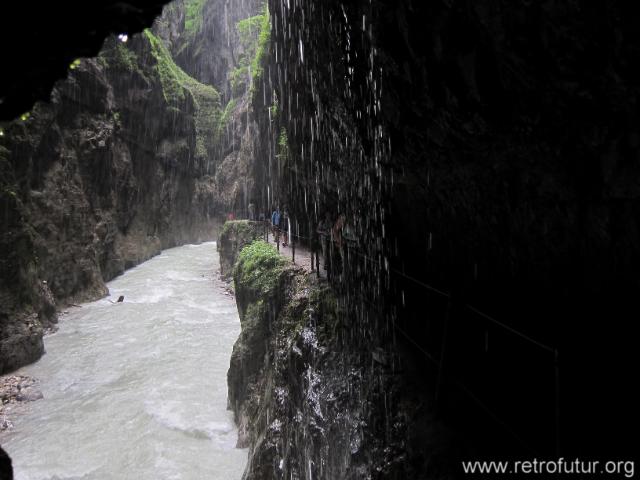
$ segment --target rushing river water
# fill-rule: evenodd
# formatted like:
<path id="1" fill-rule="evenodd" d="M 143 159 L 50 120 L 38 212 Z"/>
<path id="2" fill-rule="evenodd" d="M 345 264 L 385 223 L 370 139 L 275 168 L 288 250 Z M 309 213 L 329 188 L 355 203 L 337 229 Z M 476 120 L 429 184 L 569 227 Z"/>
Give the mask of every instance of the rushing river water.
<path id="1" fill-rule="evenodd" d="M 44 399 L 28 404 L 27 413 L 14 419 L 15 429 L 2 434 L 2 445 L 12 457 L 17 480 L 46 479 L 240 479 L 248 452 L 234 448 L 237 434 L 227 403 L 226 377 L 232 346 L 239 333 L 239 323 L 235 302 L 213 285 L 219 257 L 213 243 L 171 249 L 126 273 L 108 284 L 112 301 L 124 294 L 125 302 L 113 304 L 105 299 L 71 309 L 68 315 L 62 317 L 59 331 L 45 339 L 47 354 L 38 362 L 17 372 L 38 378 Z"/>

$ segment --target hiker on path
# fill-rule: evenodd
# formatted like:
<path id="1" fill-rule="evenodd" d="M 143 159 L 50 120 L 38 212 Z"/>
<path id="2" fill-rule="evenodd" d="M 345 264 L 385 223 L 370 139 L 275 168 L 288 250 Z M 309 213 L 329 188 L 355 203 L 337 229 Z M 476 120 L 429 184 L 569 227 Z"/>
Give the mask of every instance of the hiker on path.
<path id="1" fill-rule="evenodd" d="M 288 246 L 289 240 L 289 225 L 290 227 L 288 212 L 285 210 L 280 218 L 280 230 L 283 235 L 283 241 L 282 246 Z"/>
<path id="2" fill-rule="evenodd" d="M 279 230 L 281 218 L 281 215 L 280 210 L 278 205 L 272 213 L 271 218 L 272 231 L 276 245 L 279 241 Z"/>

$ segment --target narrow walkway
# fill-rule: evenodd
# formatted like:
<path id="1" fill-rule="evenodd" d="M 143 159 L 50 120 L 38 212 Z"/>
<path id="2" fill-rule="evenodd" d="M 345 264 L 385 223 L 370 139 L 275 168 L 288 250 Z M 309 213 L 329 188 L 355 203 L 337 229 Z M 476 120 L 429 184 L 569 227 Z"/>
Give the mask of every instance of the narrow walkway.
<path id="1" fill-rule="evenodd" d="M 295 246 L 295 264 L 303 268 L 308 272 L 316 275 L 315 269 L 312 269 L 311 260 L 311 252 L 307 247 L 296 243 Z M 282 239 L 281 237 L 279 249 L 280 254 L 294 261 L 294 252 L 291 243 L 287 246 L 282 246 Z M 323 269 L 324 260 L 321 254 L 319 263 L 320 267 L 320 278 L 326 278 L 326 270 Z M 271 232 L 268 235 L 268 240 L 270 244 L 275 244 L 275 240 Z"/>

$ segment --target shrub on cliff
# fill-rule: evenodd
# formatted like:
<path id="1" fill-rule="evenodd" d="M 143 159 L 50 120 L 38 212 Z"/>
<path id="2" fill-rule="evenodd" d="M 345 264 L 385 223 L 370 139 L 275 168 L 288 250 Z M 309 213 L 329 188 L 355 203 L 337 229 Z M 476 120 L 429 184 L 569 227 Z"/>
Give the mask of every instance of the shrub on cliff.
<path id="1" fill-rule="evenodd" d="M 277 285 L 282 272 L 288 263 L 286 259 L 280 255 L 273 245 L 261 240 L 258 240 L 243 248 L 240 253 L 234 272 L 234 277 L 236 284 L 236 290 L 239 284 L 245 288 L 256 292 L 269 293 L 273 291 Z"/>

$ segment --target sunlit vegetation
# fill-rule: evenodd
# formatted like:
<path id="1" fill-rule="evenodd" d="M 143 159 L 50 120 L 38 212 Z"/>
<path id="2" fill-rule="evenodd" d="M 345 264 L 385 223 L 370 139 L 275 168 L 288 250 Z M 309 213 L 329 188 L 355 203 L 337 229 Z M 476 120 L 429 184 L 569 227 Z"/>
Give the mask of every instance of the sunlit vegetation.
<path id="1" fill-rule="evenodd" d="M 185 10 L 185 21 L 184 28 L 187 35 L 195 35 L 200 29 L 203 22 L 203 10 L 206 0 L 184 0 Z"/>
<path id="2" fill-rule="evenodd" d="M 236 283 L 236 288 L 241 285 L 254 291 L 258 291 L 266 294 L 272 293 L 277 286 L 283 272 L 288 263 L 286 259 L 278 253 L 274 246 L 262 240 L 258 240 L 243 248 L 239 256 L 236 264 L 234 276 Z"/>
<path id="3" fill-rule="evenodd" d="M 239 35 L 242 52 L 239 57 L 237 67 L 230 73 L 230 81 L 233 93 L 237 95 L 242 94 L 249 85 L 252 91 L 255 83 L 263 76 L 263 63 L 270 39 L 271 29 L 270 16 L 267 5 L 265 5 L 262 13 L 258 15 L 242 20 L 237 25 L 237 30 Z"/>
<path id="4" fill-rule="evenodd" d="M 134 71 L 139 70 L 138 63 L 138 59 L 136 54 L 132 51 L 122 42 L 117 42 L 113 51 L 113 56 L 114 64 L 123 69 L 130 71 Z"/>
<path id="5" fill-rule="evenodd" d="M 287 130 L 283 127 L 280 132 L 278 139 L 277 146 L 277 153 L 276 155 L 279 160 L 286 161 L 289 157 L 289 146 Z"/>
<path id="6" fill-rule="evenodd" d="M 277 118 L 279 114 L 279 104 L 277 96 L 277 95 L 274 91 L 273 100 L 271 105 L 269 108 L 269 117 L 271 121 L 275 121 Z"/>
<path id="7" fill-rule="evenodd" d="M 229 123 L 232 114 L 237 105 L 237 101 L 235 98 L 231 98 L 227 104 L 221 114 L 215 131 L 215 136 L 216 142 L 220 141 Z"/>
<path id="8" fill-rule="evenodd" d="M 231 220 L 225 222 L 222 229 L 220 236 L 221 238 L 233 235 L 239 238 L 243 238 L 251 232 L 251 228 L 248 220 Z"/>
<path id="9" fill-rule="evenodd" d="M 149 42 L 152 54 L 156 61 L 155 69 L 159 77 L 165 99 L 171 106 L 181 109 L 185 106 L 188 99 L 192 99 L 195 109 L 194 117 L 196 126 L 196 156 L 206 156 L 207 150 L 207 141 L 211 137 L 210 132 L 215 131 L 222 114 L 220 94 L 213 86 L 202 84 L 183 71 L 173 60 L 169 51 L 160 39 L 148 29 L 143 32 Z"/>

